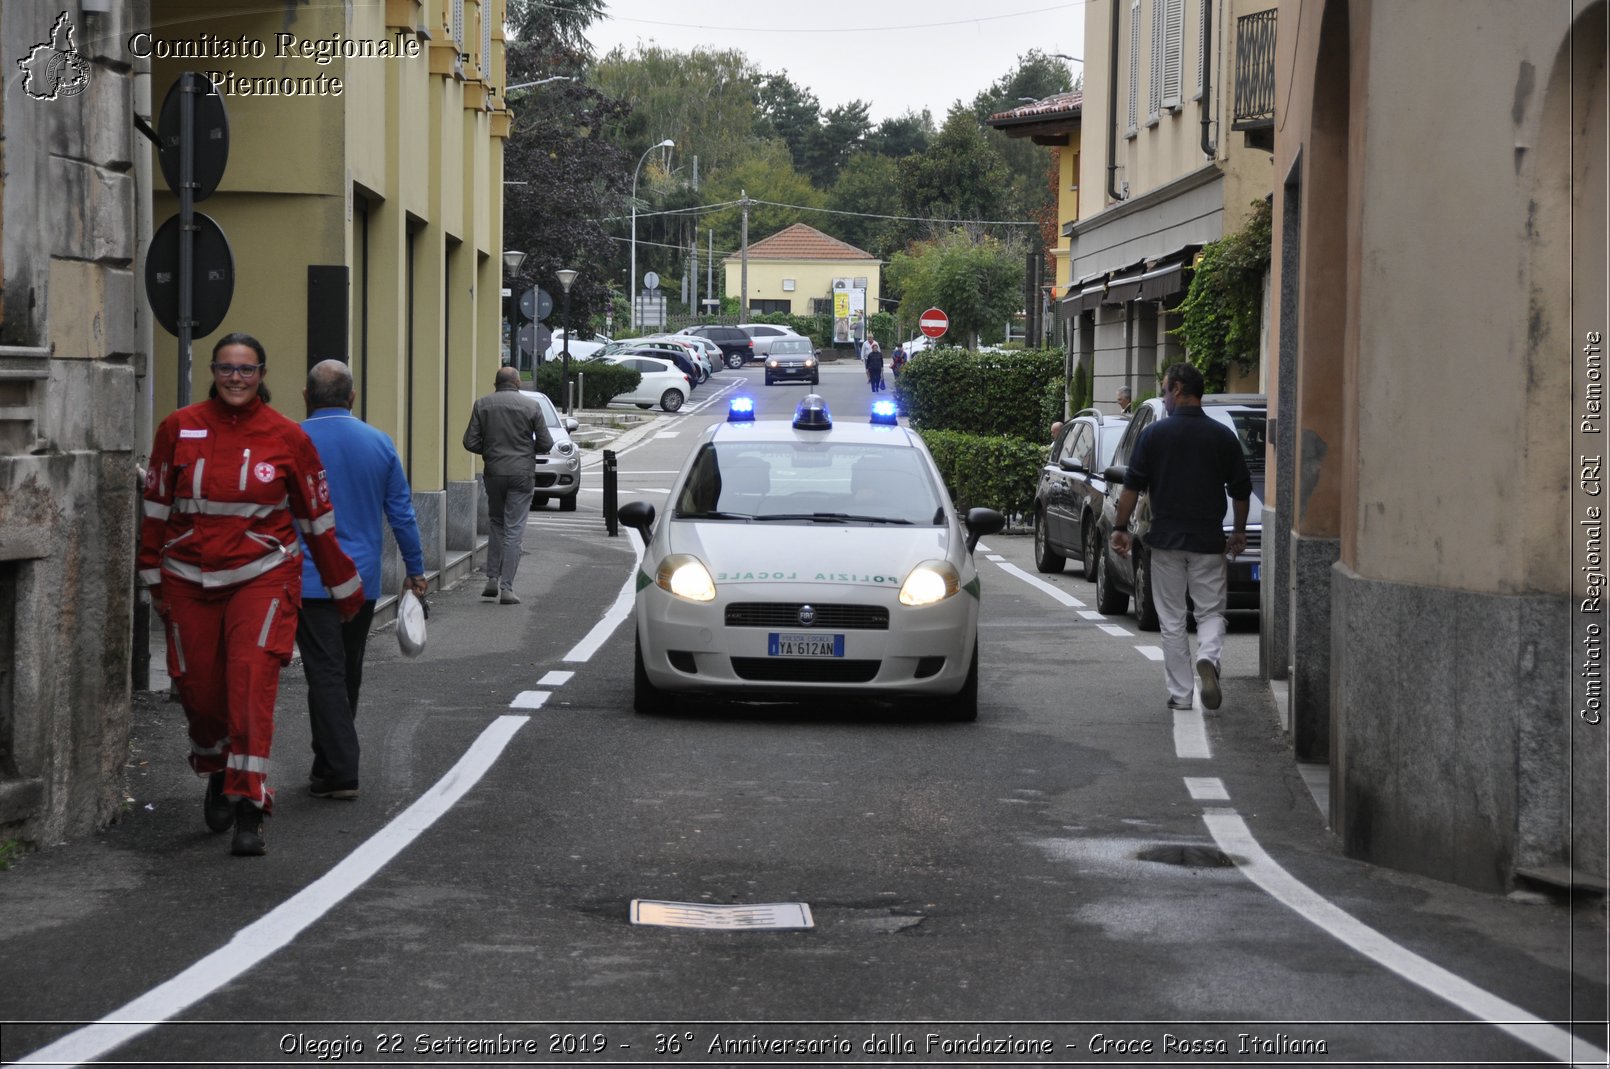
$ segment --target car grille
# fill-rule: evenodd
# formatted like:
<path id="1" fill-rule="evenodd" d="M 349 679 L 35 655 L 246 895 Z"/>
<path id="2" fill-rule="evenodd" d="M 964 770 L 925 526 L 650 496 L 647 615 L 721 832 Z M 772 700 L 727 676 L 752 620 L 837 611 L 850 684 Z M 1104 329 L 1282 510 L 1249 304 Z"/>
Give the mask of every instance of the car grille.
<path id="1" fill-rule="evenodd" d="M 735 603 L 726 607 L 725 624 L 730 627 L 782 628 L 796 629 L 802 626 L 798 617 L 803 603 Z M 889 626 L 888 608 L 880 606 L 823 604 L 814 606 L 815 620 L 811 626 L 816 629 L 887 630 Z"/>
<path id="2" fill-rule="evenodd" d="M 733 657 L 732 662 L 733 672 L 742 680 L 758 682 L 823 683 L 868 683 L 877 675 L 881 662 L 874 660 L 814 660 L 787 658 L 747 658 Z"/>

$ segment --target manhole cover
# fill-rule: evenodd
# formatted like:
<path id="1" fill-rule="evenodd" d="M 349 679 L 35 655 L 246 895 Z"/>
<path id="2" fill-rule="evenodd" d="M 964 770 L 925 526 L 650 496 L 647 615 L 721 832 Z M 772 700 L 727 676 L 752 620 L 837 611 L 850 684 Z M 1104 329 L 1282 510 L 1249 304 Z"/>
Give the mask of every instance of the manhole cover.
<path id="1" fill-rule="evenodd" d="M 739 905 L 717 905 L 633 899 L 630 906 L 630 920 L 632 924 L 713 930 L 756 930 L 809 929 L 814 926 L 810 909 L 807 903 L 778 903 Z"/>
<path id="2" fill-rule="evenodd" d="M 1217 848 L 1191 845 L 1165 844 L 1143 849 L 1136 854 L 1136 859 L 1191 868 L 1234 867 L 1235 863 L 1230 857 Z"/>

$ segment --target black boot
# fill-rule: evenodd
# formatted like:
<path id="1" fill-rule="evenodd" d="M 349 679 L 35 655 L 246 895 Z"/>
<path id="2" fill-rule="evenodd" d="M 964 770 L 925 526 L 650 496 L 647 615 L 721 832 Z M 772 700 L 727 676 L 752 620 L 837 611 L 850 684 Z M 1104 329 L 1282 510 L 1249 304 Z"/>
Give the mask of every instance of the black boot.
<path id="1" fill-rule="evenodd" d="M 234 802 L 223 794 L 225 773 L 220 771 L 210 774 L 204 800 L 204 818 L 207 825 L 212 832 L 222 832 L 228 830 L 234 822 Z"/>
<path id="2" fill-rule="evenodd" d="M 235 802 L 235 829 L 230 852 L 236 856 L 260 856 L 267 853 L 264 837 L 266 814 L 249 799 L 242 798 Z"/>

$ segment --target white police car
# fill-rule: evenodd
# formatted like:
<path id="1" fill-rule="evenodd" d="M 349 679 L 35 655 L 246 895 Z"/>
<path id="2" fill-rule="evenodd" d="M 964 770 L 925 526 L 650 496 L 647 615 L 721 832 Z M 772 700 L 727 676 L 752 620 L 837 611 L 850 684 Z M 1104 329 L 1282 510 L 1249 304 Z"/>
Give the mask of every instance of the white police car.
<path id="1" fill-rule="evenodd" d="M 634 707 L 643 714 L 666 710 L 677 693 L 805 701 L 852 695 L 918 699 L 939 716 L 967 721 L 977 717 L 979 578 L 971 553 L 979 538 L 1005 526 L 1000 512 L 977 507 L 959 518 L 930 454 L 916 433 L 899 426 L 893 402 L 879 401 L 870 423 L 835 423 L 822 397 L 812 394 L 801 400 L 792 421 L 756 421 L 749 397 L 734 399 L 726 422 L 707 429 L 670 488 L 665 516 L 643 500 L 621 506 L 620 520 L 642 533 L 646 549 L 637 581 Z"/>

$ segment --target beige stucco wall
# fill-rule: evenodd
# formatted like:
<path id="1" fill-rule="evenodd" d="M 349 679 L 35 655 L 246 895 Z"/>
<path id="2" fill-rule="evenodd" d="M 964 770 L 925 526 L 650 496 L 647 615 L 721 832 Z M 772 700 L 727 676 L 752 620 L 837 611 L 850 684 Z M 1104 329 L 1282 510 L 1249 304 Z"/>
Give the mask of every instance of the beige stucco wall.
<path id="1" fill-rule="evenodd" d="M 791 314 L 809 315 L 811 298 L 831 299 L 832 281 L 835 277 L 868 278 L 868 312 L 877 311 L 880 292 L 880 266 L 875 260 L 822 261 L 758 259 L 752 256 L 748 263 L 748 300 L 791 300 Z M 723 261 L 725 294 L 730 297 L 739 296 L 741 284 L 741 261 L 733 257 Z M 784 279 L 794 279 L 795 290 L 784 291 Z"/>

